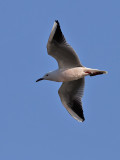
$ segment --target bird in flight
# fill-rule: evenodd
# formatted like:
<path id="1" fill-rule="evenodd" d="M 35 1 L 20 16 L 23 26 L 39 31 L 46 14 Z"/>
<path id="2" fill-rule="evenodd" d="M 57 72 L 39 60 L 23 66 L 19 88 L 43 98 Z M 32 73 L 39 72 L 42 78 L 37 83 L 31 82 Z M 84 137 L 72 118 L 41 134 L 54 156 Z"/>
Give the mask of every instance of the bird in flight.
<path id="1" fill-rule="evenodd" d="M 63 82 L 61 86 L 58 91 L 61 101 L 63 105 L 73 118 L 81 122 L 83 122 L 85 120 L 83 112 L 82 102 L 81 100 L 83 95 L 85 82 L 85 76 L 94 76 L 107 73 L 106 71 L 102 71 L 97 69 L 93 69 L 85 67 L 81 64 L 79 59 L 76 53 L 72 47 L 68 44 L 61 30 L 58 20 L 57 19 L 54 23 L 53 27 L 48 40 L 47 46 L 47 50 L 48 54 L 56 59 L 58 63 L 59 68 L 57 70 L 50 72 L 46 74 L 41 78 L 35 81 L 37 82 L 43 80 L 49 80 L 59 82 Z"/>

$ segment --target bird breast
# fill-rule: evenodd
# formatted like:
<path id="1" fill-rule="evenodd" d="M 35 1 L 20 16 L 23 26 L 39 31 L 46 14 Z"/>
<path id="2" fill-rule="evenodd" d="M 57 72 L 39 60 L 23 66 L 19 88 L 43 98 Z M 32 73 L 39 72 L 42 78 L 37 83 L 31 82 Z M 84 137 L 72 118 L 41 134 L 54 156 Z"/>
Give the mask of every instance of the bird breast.
<path id="1" fill-rule="evenodd" d="M 66 69 L 60 69 L 58 75 L 58 81 L 60 82 L 64 82 L 76 80 L 81 78 L 84 77 L 83 70 L 83 68 L 81 67 L 74 67 L 76 68 Z"/>

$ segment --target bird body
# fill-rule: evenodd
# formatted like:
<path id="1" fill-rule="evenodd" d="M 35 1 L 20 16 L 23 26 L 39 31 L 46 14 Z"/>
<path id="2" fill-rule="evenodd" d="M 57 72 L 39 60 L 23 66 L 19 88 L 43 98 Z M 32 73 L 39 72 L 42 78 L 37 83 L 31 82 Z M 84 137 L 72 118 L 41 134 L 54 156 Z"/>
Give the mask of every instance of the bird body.
<path id="1" fill-rule="evenodd" d="M 47 80 L 59 82 L 66 82 L 81 79 L 79 78 L 83 78 L 83 77 L 91 74 L 91 77 L 93 73 L 94 74 L 101 72 L 103 73 L 103 72 L 107 73 L 105 71 L 101 71 L 96 69 L 94 69 L 83 67 L 75 67 L 73 68 L 57 69 L 57 70 L 47 73 L 47 77 L 45 74 L 44 78 L 43 76 L 44 80 Z"/>
<path id="2" fill-rule="evenodd" d="M 79 59 L 76 53 L 72 47 L 68 44 L 62 32 L 58 21 L 55 21 L 49 38 L 48 40 L 47 47 L 48 54 L 57 60 L 59 68 L 57 70 L 50 72 L 46 74 L 41 78 L 36 81 L 37 82 L 41 80 L 49 80 L 59 82 L 63 82 L 58 92 L 59 95 L 62 103 L 67 110 L 71 115 L 72 117 L 81 122 L 82 122 L 85 120 L 83 112 L 82 103 L 81 98 L 82 100 L 83 93 L 84 91 L 85 79 L 84 77 L 90 75 L 88 76 L 93 76 L 101 74 L 105 74 L 107 73 L 106 71 L 102 71 L 97 69 L 93 69 L 85 67 L 81 64 Z"/>
<path id="3" fill-rule="evenodd" d="M 84 72 L 84 67 L 76 67 L 74 68 L 70 68 L 57 70 L 58 74 L 58 82 L 66 82 L 70 81 L 77 80 L 84 77 L 86 75 L 87 75 L 89 74 Z"/>

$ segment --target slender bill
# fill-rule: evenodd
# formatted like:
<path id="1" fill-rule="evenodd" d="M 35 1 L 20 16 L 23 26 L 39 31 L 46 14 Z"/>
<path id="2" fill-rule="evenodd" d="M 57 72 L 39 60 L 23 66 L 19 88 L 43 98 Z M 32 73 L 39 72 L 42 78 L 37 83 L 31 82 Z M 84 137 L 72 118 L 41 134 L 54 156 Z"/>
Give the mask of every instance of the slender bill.
<path id="1" fill-rule="evenodd" d="M 37 82 L 45 79 L 43 78 L 39 78 L 39 79 L 35 81 Z"/>

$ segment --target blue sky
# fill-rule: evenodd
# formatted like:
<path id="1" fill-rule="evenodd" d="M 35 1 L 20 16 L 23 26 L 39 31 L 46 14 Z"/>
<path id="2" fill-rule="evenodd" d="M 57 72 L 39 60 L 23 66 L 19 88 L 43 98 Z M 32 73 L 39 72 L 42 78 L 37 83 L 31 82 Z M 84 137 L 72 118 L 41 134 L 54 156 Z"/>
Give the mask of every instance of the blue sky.
<path id="1" fill-rule="evenodd" d="M 37 160 L 41 159 L 45 160 L 49 159 L 56 160 L 67 159 L 71 160 L 75 159 L 92 160 L 120 159 L 120 95 L 119 90 L 120 74 L 120 7 L 120 1 L 116 0 L 103 0 L 99 1 L 93 0 L 77 0 L 73 1 L 65 0 L 58 1 L 52 0 L 50 1 L 46 0 L 42 1 L 38 0 L 1 0 L 0 3 L 0 86 L 0 145 L 0 160 L 17 160 Z M 109 74 L 92 77 L 86 77 L 86 82 L 83 100 L 83 104 L 85 119 L 85 123 L 79 123 L 70 116 L 62 105 L 58 93 L 61 83 L 57 83 L 48 81 L 44 81 L 37 83 L 35 81 L 49 71 L 57 69 L 57 62 L 51 57 L 47 55 L 46 44 L 55 19 L 59 20 L 62 30 L 68 42 L 76 51 L 83 65 L 92 68 L 97 68 L 103 70 L 107 70 Z"/>

